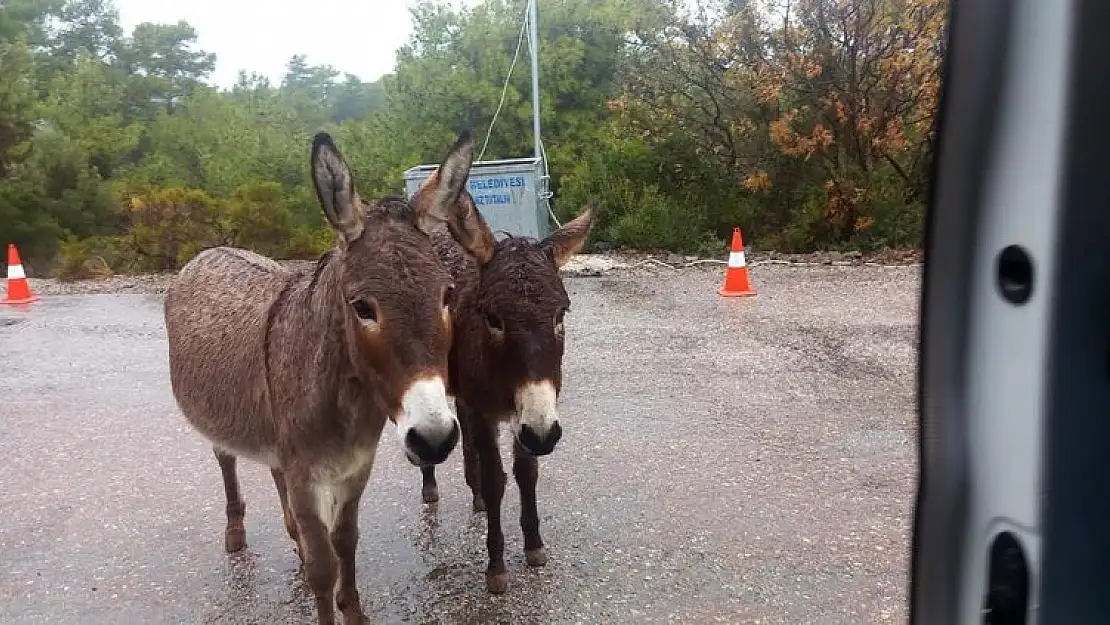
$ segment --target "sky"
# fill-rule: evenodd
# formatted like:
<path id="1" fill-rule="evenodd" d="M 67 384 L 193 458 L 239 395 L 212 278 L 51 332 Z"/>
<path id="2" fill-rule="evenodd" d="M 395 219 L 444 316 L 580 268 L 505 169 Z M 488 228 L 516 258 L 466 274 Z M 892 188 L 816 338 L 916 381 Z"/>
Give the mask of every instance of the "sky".
<path id="1" fill-rule="evenodd" d="M 198 31 L 197 47 L 217 55 L 216 68 L 209 80 L 220 87 L 232 87 L 240 69 L 258 72 L 279 83 L 286 64 L 294 54 L 305 54 L 310 65 L 331 65 L 341 72 L 354 74 L 368 82 L 393 69 L 395 50 L 406 42 L 411 32 L 410 0 L 224 0 L 114 0 L 124 32 L 130 34 L 135 25 L 144 22 L 173 23 L 184 19 Z M 472 4 L 477 0 L 455 0 L 455 4 Z"/>

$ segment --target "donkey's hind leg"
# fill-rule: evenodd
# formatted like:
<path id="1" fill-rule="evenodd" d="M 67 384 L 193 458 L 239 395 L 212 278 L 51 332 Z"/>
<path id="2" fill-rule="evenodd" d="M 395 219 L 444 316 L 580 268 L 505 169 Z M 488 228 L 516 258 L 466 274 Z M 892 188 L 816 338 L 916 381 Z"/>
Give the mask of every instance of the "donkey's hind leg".
<path id="1" fill-rule="evenodd" d="M 289 506 L 287 489 L 284 472 L 278 469 L 271 468 L 271 472 L 279 497 L 285 527 L 289 536 L 295 543 L 298 542 L 298 532 L 295 520 Z"/>
<path id="2" fill-rule="evenodd" d="M 241 495 L 236 469 L 236 457 L 218 448 L 212 447 L 221 470 L 226 499 L 226 508 L 227 524 L 225 532 L 225 548 L 228 553 L 240 551 L 245 545 L 245 528 L 244 524 L 245 512 L 245 503 Z"/>

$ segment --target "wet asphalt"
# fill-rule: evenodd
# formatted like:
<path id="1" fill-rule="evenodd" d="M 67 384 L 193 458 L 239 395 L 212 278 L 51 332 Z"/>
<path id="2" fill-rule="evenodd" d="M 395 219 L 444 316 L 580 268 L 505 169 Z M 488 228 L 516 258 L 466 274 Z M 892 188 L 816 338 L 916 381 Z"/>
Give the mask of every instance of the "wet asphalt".
<path id="1" fill-rule="evenodd" d="M 719 267 L 566 279 L 572 302 L 561 407 L 565 436 L 554 454 L 540 461 L 540 525 L 552 559 L 542 570 L 524 565 L 516 484 L 508 482 L 504 513 L 510 588 L 504 596 L 489 596 L 484 589 L 484 516 L 472 515 L 458 450 L 439 471 L 441 501 L 432 507 L 421 504 L 419 471 L 407 464 L 388 426 L 360 514 L 359 585 L 365 609 L 375 623 L 790 623 L 850 624 L 905 622 L 908 552 L 916 463 L 914 395 L 919 267 L 753 267 L 756 298 L 723 299 L 717 295 Z M 224 503 L 218 467 L 207 444 L 182 421 L 170 394 L 161 306 L 158 294 L 45 295 L 31 310 L 0 310 L 0 624 L 313 623 L 312 601 L 285 531 L 268 469 L 241 461 L 240 474 L 247 503 L 247 550 L 231 557 L 223 551 Z"/>

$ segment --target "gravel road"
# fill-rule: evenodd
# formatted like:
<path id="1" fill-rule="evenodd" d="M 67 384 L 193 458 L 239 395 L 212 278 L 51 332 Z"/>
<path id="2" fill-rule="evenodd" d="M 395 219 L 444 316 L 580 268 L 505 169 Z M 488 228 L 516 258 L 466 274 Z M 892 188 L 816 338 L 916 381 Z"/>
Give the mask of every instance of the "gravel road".
<path id="1" fill-rule="evenodd" d="M 487 596 L 484 587 L 484 520 L 472 514 L 458 453 L 439 471 L 442 500 L 432 508 L 420 503 L 420 473 L 407 464 L 388 430 L 361 510 L 360 588 L 367 611 L 376 623 L 708 623 L 859 624 L 904 622 L 910 525 L 916 468 L 914 392 L 919 266 L 801 266 L 764 263 L 752 267 L 756 298 L 720 299 L 721 266 L 680 259 L 605 261 L 596 258 L 569 271 L 567 287 L 572 299 L 562 404 L 566 439 L 540 466 L 540 517 L 552 561 L 541 570 L 528 570 L 523 561 L 516 489 L 506 489 L 505 527 L 511 587 L 503 597 Z M 184 424 L 170 396 L 160 295 L 165 276 L 74 283 L 32 281 L 42 300 L 28 309 L 0 308 L 0 423 L 0 562 L 0 622 L 13 624 L 312 623 L 311 597 L 300 578 L 267 469 L 240 463 L 247 505 L 248 550 L 232 557 L 222 550 L 223 504 L 219 473 L 208 446 Z"/>

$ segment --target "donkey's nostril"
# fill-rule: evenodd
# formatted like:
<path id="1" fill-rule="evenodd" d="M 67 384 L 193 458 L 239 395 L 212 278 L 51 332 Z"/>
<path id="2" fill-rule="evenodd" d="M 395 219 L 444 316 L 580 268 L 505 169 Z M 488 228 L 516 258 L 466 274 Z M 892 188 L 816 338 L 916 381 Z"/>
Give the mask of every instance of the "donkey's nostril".
<path id="1" fill-rule="evenodd" d="M 557 420 L 552 426 L 548 433 L 549 444 L 550 444 L 552 448 L 558 443 L 561 438 L 562 432 L 561 426 Z"/>
<path id="2" fill-rule="evenodd" d="M 539 456 L 546 455 L 552 452 L 560 439 L 562 434 L 561 427 L 556 421 L 548 430 L 545 435 L 540 436 L 533 427 L 526 424 L 522 424 L 518 437 L 520 443 L 525 450 L 534 455 Z"/>
<path id="3" fill-rule="evenodd" d="M 440 464 L 445 461 L 458 443 L 460 436 L 458 423 L 452 423 L 451 428 L 445 435 L 439 432 L 430 436 L 415 428 L 409 430 L 405 437 L 405 445 L 411 453 L 421 464 L 430 465 Z"/>
<path id="4" fill-rule="evenodd" d="M 441 445 L 443 452 L 444 461 L 446 458 L 456 446 L 460 438 L 460 429 L 457 422 L 452 422 L 452 427 L 450 432 Z"/>

